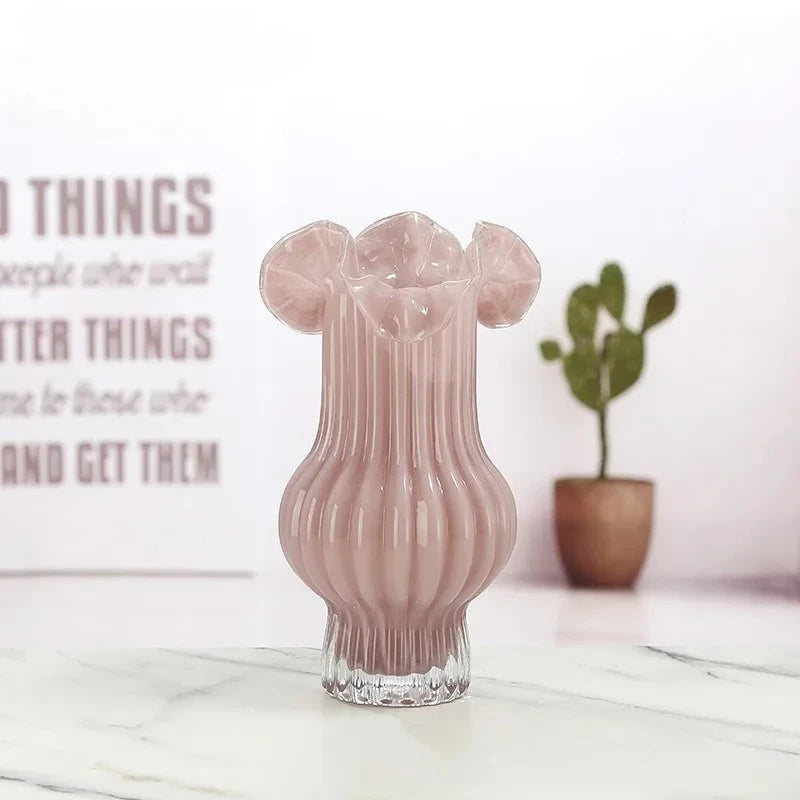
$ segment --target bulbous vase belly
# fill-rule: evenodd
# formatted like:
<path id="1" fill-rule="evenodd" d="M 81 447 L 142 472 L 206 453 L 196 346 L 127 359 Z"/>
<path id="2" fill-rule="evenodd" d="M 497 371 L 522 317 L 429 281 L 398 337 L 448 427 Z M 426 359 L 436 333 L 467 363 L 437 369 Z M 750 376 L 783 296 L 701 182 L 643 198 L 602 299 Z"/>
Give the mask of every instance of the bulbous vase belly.
<path id="1" fill-rule="evenodd" d="M 279 515 L 280 540 L 287 560 L 301 579 L 327 603 L 328 618 L 323 655 L 323 685 L 330 694 L 347 701 L 383 705 L 427 705 L 454 699 L 465 691 L 469 682 L 469 647 L 465 619 L 466 605 L 496 577 L 512 553 L 516 528 L 515 503 L 508 485 L 485 453 L 478 430 L 475 395 L 475 340 L 482 299 L 480 272 L 459 249 L 452 258 L 460 259 L 448 278 L 425 285 L 424 269 L 411 270 L 421 285 L 386 291 L 386 281 L 370 286 L 383 242 L 366 230 L 361 249 L 347 262 L 348 239 L 337 245 L 339 266 L 334 280 L 322 281 L 316 307 L 306 298 L 301 314 L 323 333 L 323 387 L 319 429 L 311 451 L 293 475 L 283 495 Z M 443 248 L 435 228 L 426 256 Z M 372 274 L 360 274 L 358 264 L 369 263 Z M 397 230 L 380 231 L 384 239 L 398 236 Z M 402 219 L 403 242 L 411 222 Z"/>

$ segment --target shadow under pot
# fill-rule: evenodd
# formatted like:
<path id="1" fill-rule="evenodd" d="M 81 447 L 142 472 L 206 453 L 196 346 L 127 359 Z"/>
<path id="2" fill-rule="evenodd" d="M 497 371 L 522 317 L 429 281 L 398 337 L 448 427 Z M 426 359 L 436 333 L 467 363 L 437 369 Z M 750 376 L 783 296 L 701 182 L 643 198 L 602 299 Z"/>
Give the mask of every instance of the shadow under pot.
<path id="1" fill-rule="evenodd" d="M 652 481 L 632 479 L 610 479 L 566 478 L 555 481 L 555 519 L 558 547 L 565 570 L 572 585 L 582 587 L 631 588 L 637 579 L 648 551 L 652 526 L 654 488 Z"/>

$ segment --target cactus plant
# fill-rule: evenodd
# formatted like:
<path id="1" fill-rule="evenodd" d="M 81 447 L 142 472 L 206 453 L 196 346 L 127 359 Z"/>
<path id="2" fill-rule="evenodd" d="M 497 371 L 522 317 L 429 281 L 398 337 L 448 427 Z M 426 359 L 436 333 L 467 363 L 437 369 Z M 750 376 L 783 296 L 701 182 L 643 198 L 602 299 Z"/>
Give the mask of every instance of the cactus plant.
<path id="1" fill-rule="evenodd" d="M 625 305 L 625 280 L 621 267 L 615 263 L 608 263 L 602 268 L 598 285 L 582 284 L 572 292 L 567 305 L 567 327 L 572 340 L 572 350 L 564 354 L 559 343 L 552 339 L 541 341 L 540 348 L 545 361 L 562 361 L 564 373 L 571 391 L 578 401 L 599 415 L 600 455 L 599 479 L 605 479 L 609 452 L 607 437 L 607 411 L 609 403 L 631 387 L 640 377 L 644 363 L 644 334 L 652 327 L 668 318 L 675 310 L 677 299 L 676 287 L 670 284 L 661 286 L 653 291 L 648 298 L 639 332 L 628 327 L 623 320 Z M 598 342 L 597 327 L 599 312 L 604 308 L 617 325 L 617 330 L 605 334 Z"/>

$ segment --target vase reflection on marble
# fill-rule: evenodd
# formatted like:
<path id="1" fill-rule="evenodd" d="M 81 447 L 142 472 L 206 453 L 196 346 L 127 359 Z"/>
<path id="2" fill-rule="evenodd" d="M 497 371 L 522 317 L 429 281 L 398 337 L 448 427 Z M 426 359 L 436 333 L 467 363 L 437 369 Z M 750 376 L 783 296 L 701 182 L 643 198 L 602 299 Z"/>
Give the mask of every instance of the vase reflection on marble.
<path id="1" fill-rule="evenodd" d="M 541 274 L 534 254 L 514 232 L 496 225 L 479 222 L 465 251 L 454 236 L 420 213 L 404 213 L 380 220 L 354 239 L 345 228 L 327 221 L 316 222 L 284 237 L 265 255 L 260 276 L 261 296 L 274 315 L 298 331 L 322 334 L 322 396 L 319 426 L 314 445 L 285 488 L 279 514 L 279 534 L 285 555 L 297 575 L 327 603 L 328 617 L 323 653 L 323 686 L 331 695 L 349 702 L 391 706 L 433 705 L 460 697 L 470 682 L 470 653 L 465 620 L 466 605 L 495 578 L 510 557 L 516 530 L 516 510 L 511 490 L 483 449 L 478 428 L 475 391 L 476 323 L 501 328 L 522 319 L 538 289 Z"/>

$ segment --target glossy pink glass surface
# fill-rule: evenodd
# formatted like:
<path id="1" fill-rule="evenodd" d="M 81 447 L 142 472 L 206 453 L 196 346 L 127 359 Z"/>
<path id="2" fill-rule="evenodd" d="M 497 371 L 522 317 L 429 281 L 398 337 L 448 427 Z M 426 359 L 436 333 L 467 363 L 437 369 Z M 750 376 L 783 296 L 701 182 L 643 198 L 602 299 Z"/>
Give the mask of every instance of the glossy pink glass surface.
<path id="1" fill-rule="evenodd" d="M 277 317 L 300 331 L 323 333 L 322 405 L 317 439 L 285 489 L 279 513 L 280 539 L 288 561 L 303 581 L 327 602 L 329 615 L 324 667 L 326 686 L 333 694 L 359 702 L 374 702 L 374 691 L 361 700 L 328 684 L 354 682 L 363 678 L 455 674 L 454 691 L 411 694 L 407 705 L 451 699 L 467 688 L 469 665 L 464 617 L 466 605 L 496 577 L 509 558 L 515 539 L 516 511 L 510 488 L 485 453 L 478 430 L 475 393 L 476 322 L 497 328 L 521 319 L 539 289 L 539 266 L 532 252 L 511 230 L 480 222 L 465 252 L 452 235 L 419 213 L 392 216 L 369 227 L 354 240 L 345 229 L 330 222 L 317 222 L 285 237 L 264 258 L 261 276 L 262 297 Z"/>

